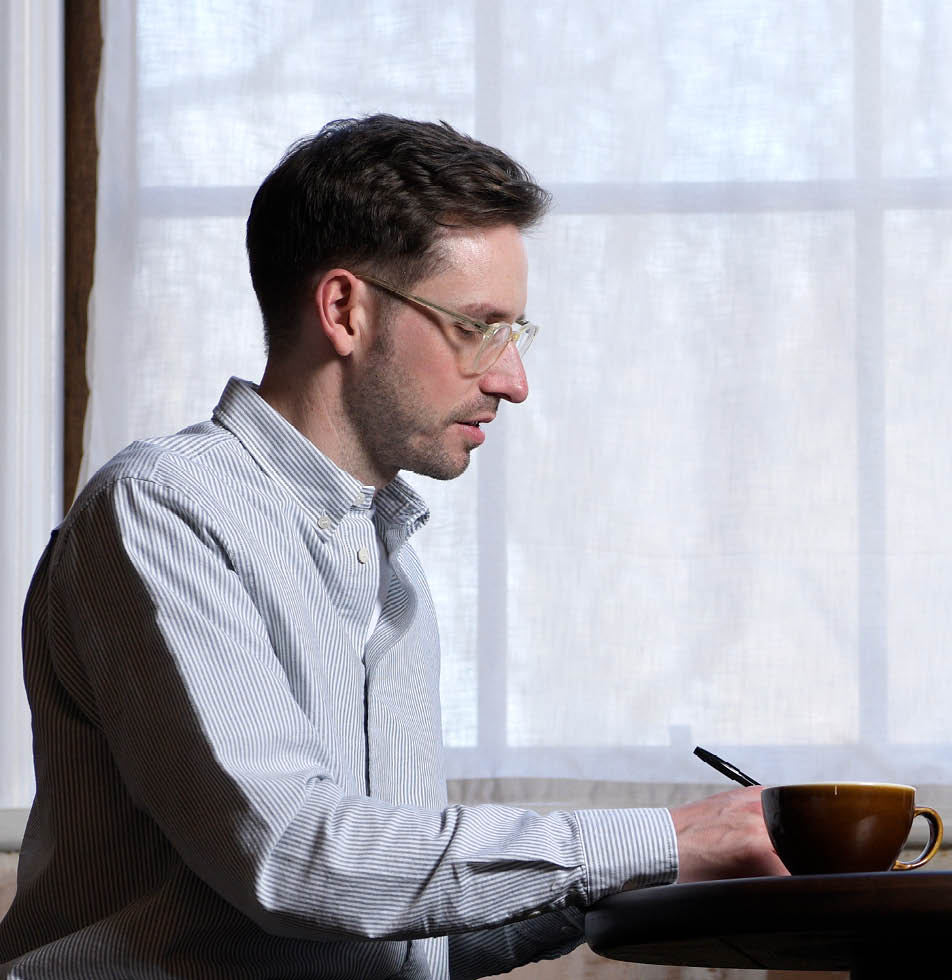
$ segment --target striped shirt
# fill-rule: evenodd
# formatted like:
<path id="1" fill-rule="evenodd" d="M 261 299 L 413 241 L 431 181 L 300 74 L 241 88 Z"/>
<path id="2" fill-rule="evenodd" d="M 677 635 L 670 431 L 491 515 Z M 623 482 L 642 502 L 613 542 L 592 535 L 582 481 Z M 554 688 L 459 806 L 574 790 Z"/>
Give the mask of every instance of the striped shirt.
<path id="1" fill-rule="evenodd" d="M 23 842 L 15 902 L 0 928 L 0 975 L 13 978 L 384 978 L 476 977 L 568 951 L 580 942 L 581 909 L 632 879 L 643 885 L 668 882 L 677 874 L 676 842 L 667 810 L 583 810 L 542 815 L 505 806 L 447 806 L 438 690 L 439 644 L 433 604 L 409 538 L 428 516 L 421 499 L 399 478 L 375 494 L 332 463 L 244 383 L 232 378 L 210 420 L 166 438 L 131 445 L 93 477 L 46 548 L 31 585 L 24 618 L 25 676 L 33 714 L 37 794 Z M 389 563 L 387 592 L 379 608 L 380 562 Z"/>

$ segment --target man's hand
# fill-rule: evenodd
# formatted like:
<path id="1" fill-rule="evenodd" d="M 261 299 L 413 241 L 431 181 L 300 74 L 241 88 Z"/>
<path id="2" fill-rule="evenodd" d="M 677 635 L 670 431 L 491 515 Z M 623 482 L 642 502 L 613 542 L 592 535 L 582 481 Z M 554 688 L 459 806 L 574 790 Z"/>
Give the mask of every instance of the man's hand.
<path id="1" fill-rule="evenodd" d="M 760 797 L 762 786 L 752 786 L 721 793 L 671 810 L 677 837 L 680 867 L 678 882 L 772 875 L 784 875 L 788 873 L 773 848 L 764 823 Z"/>

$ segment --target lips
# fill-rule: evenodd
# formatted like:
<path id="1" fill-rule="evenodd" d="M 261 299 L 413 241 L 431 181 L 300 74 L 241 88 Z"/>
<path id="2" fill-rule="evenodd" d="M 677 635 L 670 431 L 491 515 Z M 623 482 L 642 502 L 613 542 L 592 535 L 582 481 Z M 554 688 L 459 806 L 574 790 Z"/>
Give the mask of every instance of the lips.
<path id="1" fill-rule="evenodd" d="M 485 441 L 486 435 L 481 427 L 491 422 L 495 419 L 498 406 L 498 399 L 482 399 L 481 403 L 461 407 L 461 413 L 452 421 L 465 431 L 467 439 L 472 442 L 473 446 L 479 446 Z M 462 412 L 468 413 L 464 416 Z"/>
<path id="2" fill-rule="evenodd" d="M 482 417 L 473 419 L 460 420 L 456 423 L 460 426 L 468 433 L 468 437 L 475 446 L 481 445 L 485 439 L 485 434 L 480 426 L 484 423 L 492 422 L 492 417 Z"/>

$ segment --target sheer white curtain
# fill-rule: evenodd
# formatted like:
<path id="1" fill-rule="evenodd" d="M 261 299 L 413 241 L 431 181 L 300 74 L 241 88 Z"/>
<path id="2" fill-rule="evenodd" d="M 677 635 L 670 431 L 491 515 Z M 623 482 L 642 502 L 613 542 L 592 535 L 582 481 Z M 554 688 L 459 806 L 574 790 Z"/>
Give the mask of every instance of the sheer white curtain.
<path id="1" fill-rule="evenodd" d="M 60 3 L 11 0 L 0 7 L 0 213 L 3 217 L 0 250 L 0 444 L 3 462 L 0 472 L 0 766 L 0 850 L 17 843 L 22 829 L 22 814 L 7 812 L 27 806 L 32 796 L 31 739 L 27 704 L 23 689 L 20 650 L 20 615 L 23 598 L 34 566 L 53 525 L 61 515 L 62 457 L 61 420 L 63 244 L 63 78 L 62 65 L 63 21 Z"/>
<path id="2" fill-rule="evenodd" d="M 530 316 L 544 327 L 527 361 L 533 392 L 524 407 L 505 407 L 465 477 L 446 485 L 420 480 L 434 517 L 418 540 L 442 619 L 446 737 L 454 777 L 568 777 L 660 783 L 712 782 L 690 750 L 706 744 L 765 781 L 854 777 L 952 785 L 947 653 L 952 637 L 952 385 L 952 67 L 952 8 L 938 0 L 663 0 L 636 3 L 476 0 L 356 0 L 345 12 L 329 4 L 105 0 L 98 231 L 90 349 L 86 476 L 124 443 L 207 417 L 229 373 L 258 379 L 263 362 L 259 323 L 243 251 L 243 224 L 254 188 L 293 139 L 336 117 L 381 111 L 446 121 L 510 152 L 555 192 L 556 210 L 530 241 Z"/>

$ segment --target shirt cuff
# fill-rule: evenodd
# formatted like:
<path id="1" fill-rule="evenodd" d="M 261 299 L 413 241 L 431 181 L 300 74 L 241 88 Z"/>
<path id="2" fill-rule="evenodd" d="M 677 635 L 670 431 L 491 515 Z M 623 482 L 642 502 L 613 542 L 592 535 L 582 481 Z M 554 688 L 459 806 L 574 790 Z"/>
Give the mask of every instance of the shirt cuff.
<path id="1" fill-rule="evenodd" d="M 574 810 L 587 871 L 587 906 L 607 895 L 619 891 L 625 886 L 637 888 L 670 883 L 676 880 L 678 872 L 677 839 L 671 814 L 667 808 Z"/>

